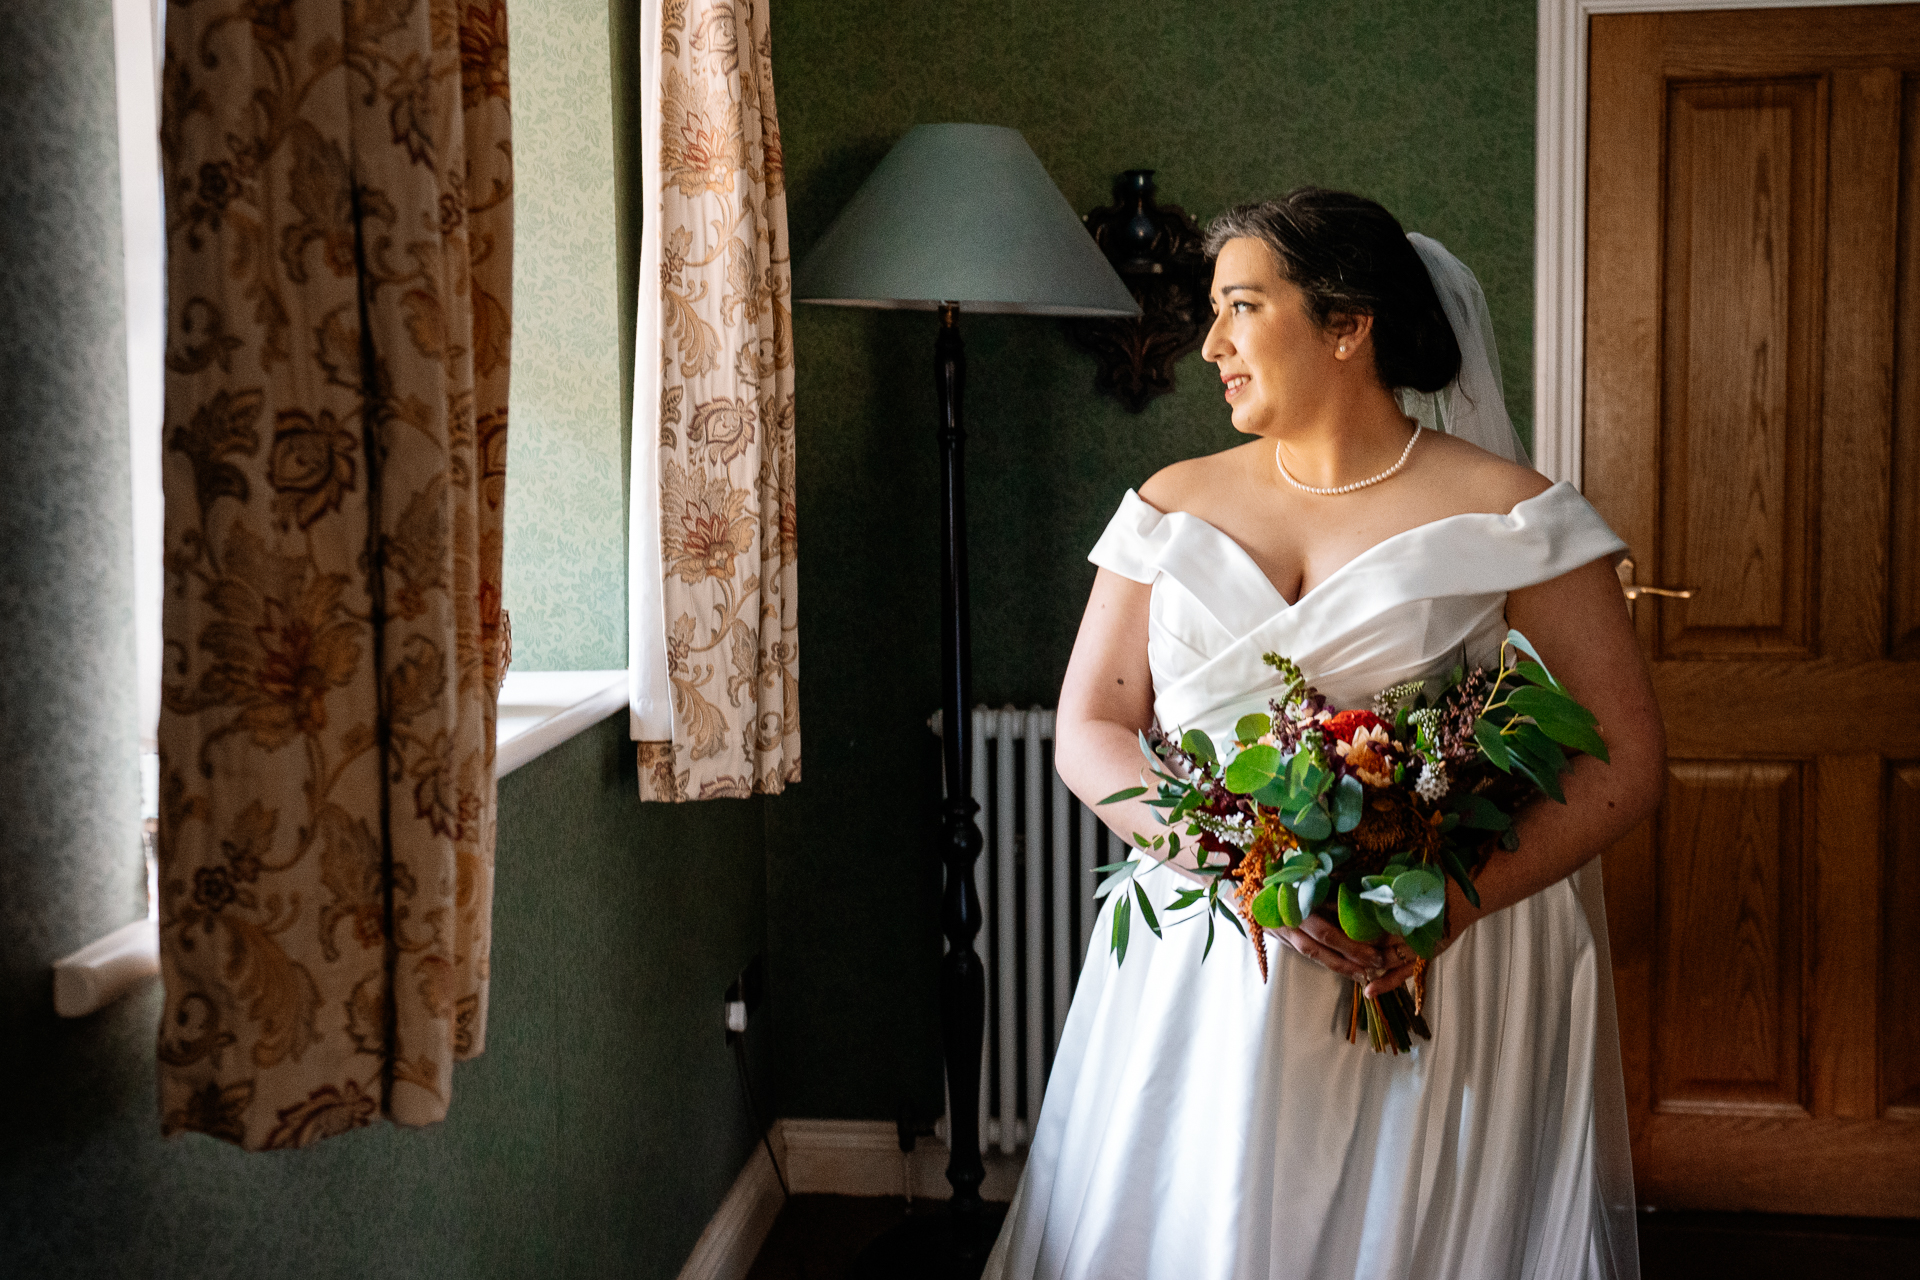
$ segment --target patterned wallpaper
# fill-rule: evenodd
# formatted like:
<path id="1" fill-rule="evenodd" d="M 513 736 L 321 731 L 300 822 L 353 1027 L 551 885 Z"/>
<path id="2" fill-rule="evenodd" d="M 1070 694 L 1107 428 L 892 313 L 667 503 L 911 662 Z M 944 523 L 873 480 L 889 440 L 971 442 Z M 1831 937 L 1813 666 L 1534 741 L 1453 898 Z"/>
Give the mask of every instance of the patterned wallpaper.
<path id="1" fill-rule="evenodd" d="M 515 670 L 597 669 L 626 665 L 623 438 L 617 302 L 614 147 L 606 0 L 538 0 L 512 6 L 511 60 L 516 168 L 514 322 L 504 600 L 513 618 Z"/>

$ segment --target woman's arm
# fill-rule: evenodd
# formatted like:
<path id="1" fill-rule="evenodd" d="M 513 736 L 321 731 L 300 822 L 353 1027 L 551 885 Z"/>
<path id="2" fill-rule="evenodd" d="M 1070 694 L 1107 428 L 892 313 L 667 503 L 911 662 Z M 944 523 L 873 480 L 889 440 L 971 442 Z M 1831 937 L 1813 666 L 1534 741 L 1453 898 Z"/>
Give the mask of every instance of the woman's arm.
<path id="1" fill-rule="evenodd" d="M 1153 693 L 1147 652 L 1150 588 L 1102 568 L 1098 573 L 1064 679 L 1056 715 L 1056 768 L 1071 791 L 1090 807 L 1108 795 L 1141 784 L 1144 766 L 1137 735 L 1153 724 Z M 1280 936 L 1304 955 L 1345 976 L 1363 978 L 1386 964 L 1379 948 L 1350 939 L 1332 922 L 1313 916 L 1298 929 L 1280 929 Z M 1144 797 L 1093 810 L 1131 848 L 1135 832 L 1152 837 L 1165 831 Z M 1179 871 L 1192 866 L 1192 857 L 1184 853 L 1171 864 Z"/>
<path id="2" fill-rule="evenodd" d="M 1561 777 L 1566 805 L 1542 798 L 1525 808 L 1514 826 L 1519 846 L 1511 852 L 1497 849 L 1474 882 L 1482 904 L 1476 909 L 1448 881 L 1449 942 L 1477 919 L 1519 902 L 1570 875 L 1650 816 L 1661 798 L 1666 774 L 1664 728 L 1616 576 L 1607 560 L 1597 561 L 1550 581 L 1512 593 L 1506 606 L 1509 623 L 1533 643 L 1548 667 L 1573 697 L 1595 713 L 1612 763 L 1580 755 Z M 1396 940 L 1387 950 L 1391 967 L 1366 988 L 1369 995 L 1385 993 L 1412 977 L 1415 966 L 1405 944 Z"/>

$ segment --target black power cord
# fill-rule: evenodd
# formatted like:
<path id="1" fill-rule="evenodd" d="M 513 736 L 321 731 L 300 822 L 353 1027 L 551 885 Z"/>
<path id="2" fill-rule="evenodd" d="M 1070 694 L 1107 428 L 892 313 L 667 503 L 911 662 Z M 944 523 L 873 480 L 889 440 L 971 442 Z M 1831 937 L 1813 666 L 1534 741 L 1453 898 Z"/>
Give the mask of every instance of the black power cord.
<path id="1" fill-rule="evenodd" d="M 750 1122 L 759 1127 L 764 1145 L 783 1193 L 784 1200 L 791 1200 L 792 1193 L 773 1149 L 770 1138 L 770 1126 L 762 1123 L 759 1112 L 752 1093 L 744 1046 L 744 1032 L 736 1032 L 729 1036 L 733 1047 L 739 1083 Z"/>

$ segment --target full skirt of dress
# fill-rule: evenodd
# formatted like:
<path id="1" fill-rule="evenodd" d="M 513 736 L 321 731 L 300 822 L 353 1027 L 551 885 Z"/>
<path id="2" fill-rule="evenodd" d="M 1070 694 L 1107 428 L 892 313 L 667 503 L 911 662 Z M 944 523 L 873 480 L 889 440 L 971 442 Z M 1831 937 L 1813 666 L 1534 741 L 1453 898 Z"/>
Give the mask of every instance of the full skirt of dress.
<path id="1" fill-rule="evenodd" d="M 1050 1073 L 1024 1176 L 985 1273 L 998 1280 L 1638 1280 L 1624 1106 L 1599 863 L 1472 926 L 1428 969 L 1425 1015 L 1434 1037 L 1397 1056 L 1347 1042 L 1352 985 L 1269 937 L 1270 981 L 1263 982 L 1246 940 L 1221 925 L 1208 958 L 1206 920 L 1162 921 L 1162 939 L 1136 925 L 1124 965 L 1109 953 L 1112 899 L 1102 908 Z M 1232 539 L 1192 515 L 1158 512 L 1130 492 L 1091 557 L 1099 566 L 1153 586 L 1148 639 L 1158 723 L 1168 730 L 1199 728 L 1224 741 L 1239 715 L 1266 708 L 1277 678 L 1260 654 L 1287 653 L 1337 706 L 1359 706 L 1385 686 L 1497 657 L 1507 592 L 1621 551 L 1622 545 L 1572 487 L 1560 484 L 1504 514 L 1452 516 L 1384 541 L 1290 604 Z M 1155 904 L 1166 904 L 1185 881 L 1163 866 L 1137 877 Z"/>

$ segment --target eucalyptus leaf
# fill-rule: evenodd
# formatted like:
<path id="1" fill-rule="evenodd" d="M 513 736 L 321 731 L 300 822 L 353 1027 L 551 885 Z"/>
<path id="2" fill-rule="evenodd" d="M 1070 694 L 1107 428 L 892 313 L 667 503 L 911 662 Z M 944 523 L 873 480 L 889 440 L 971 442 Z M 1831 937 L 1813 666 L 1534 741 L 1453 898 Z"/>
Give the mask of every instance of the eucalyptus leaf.
<path id="1" fill-rule="evenodd" d="M 1098 802 L 1101 806 L 1132 799 L 1146 793 L 1147 789 L 1145 786 L 1135 786 L 1117 792 Z"/>
<path id="2" fill-rule="evenodd" d="M 1215 938 L 1215 922 L 1211 913 L 1208 913 L 1208 927 L 1207 940 L 1203 952 L 1203 963 L 1209 954 Z"/>
<path id="3" fill-rule="evenodd" d="M 1281 927 L 1282 922 L 1278 899 L 1282 891 L 1279 885 L 1268 884 L 1253 899 L 1250 910 L 1254 918 L 1263 928 L 1274 929 Z"/>
<path id="4" fill-rule="evenodd" d="M 1331 882 L 1328 876 L 1322 873 L 1303 880 L 1296 889 L 1300 902 L 1301 918 L 1311 915 L 1325 898 Z"/>
<path id="5" fill-rule="evenodd" d="M 1441 876 L 1429 869 L 1422 867 L 1407 871 L 1396 877 L 1392 884 L 1393 899 L 1392 910 L 1396 923 L 1409 933 L 1437 918 L 1445 909 L 1445 883 Z"/>
<path id="6" fill-rule="evenodd" d="M 1409 947 L 1422 959 L 1431 960 L 1437 952 L 1438 945 L 1444 930 L 1444 919 L 1436 918 L 1420 928 L 1406 932 L 1405 937 Z"/>
<path id="7" fill-rule="evenodd" d="M 1235 740 L 1245 743 L 1252 743 L 1271 731 L 1272 725 L 1271 717 L 1262 713 L 1251 713 L 1242 717 L 1235 724 Z"/>
<path id="8" fill-rule="evenodd" d="M 1277 776 L 1255 791 L 1247 794 L 1254 801 L 1269 808 L 1278 809 L 1286 808 L 1293 794 L 1284 777 Z"/>
<path id="9" fill-rule="evenodd" d="M 1341 833 L 1349 832 L 1358 826 L 1364 815 L 1365 798 L 1363 785 L 1353 775 L 1342 775 L 1335 786 L 1333 798 L 1333 829 Z"/>
<path id="10" fill-rule="evenodd" d="M 1229 791 L 1244 795 L 1259 790 L 1272 780 L 1281 768 L 1282 758 L 1278 749 L 1264 744 L 1256 744 L 1242 750 L 1227 767 L 1222 780 Z"/>
<path id="11" fill-rule="evenodd" d="M 1305 840 L 1323 840 L 1333 833 L 1332 821 L 1324 806 L 1316 802 L 1296 811 L 1282 813 L 1282 822 L 1299 837 Z"/>
<path id="12" fill-rule="evenodd" d="M 1337 902 L 1338 917 L 1343 931 L 1351 938 L 1362 943 L 1375 941 L 1383 934 L 1372 905 L 1362 900 L 1350 884 L 1344 884 L 1339 887 Z"/>
<path id="13" fill-rule="evenodd" d="M 1246 937 L 1246 930 L 1237 914 L 1216 899 L 1213 905 L 1216 913 L 1227 921 L 1240 933 L 1242 937 Z"/>
<path id="14" fill-rule="evenodd" d="M 1181 748 L 1188 756 L 1214 764 L 1218 764 L 1218 756 L 1211 738 L 1203 731 L 1196 729 L 1185 731 L 1181 739 Z"/>
<path id="15" fill-rule="evenodd" d="M 1297 886 L 1289 886 L 1279 891 L 1276 904 L 1278 914 L 1282 924 L 1291 928 L 1298 927 L 1304 918 L 1297 895 Z"/>
<path id="16" fill-rule="evenodd" d="M 1180 890 L 1166 908 L 1168 912 L 1177 912 L 1191 906 L 1205 895 L 1205 890 L 1201 888 L 1189 887 Z"/>
<path id="17" fill-rule="evenodd" d="M 1118 901 L 1114 915 L 1112 928 L 1111 947 L 1117 958 L 1117 963 L 1124 964 L 1130 931 L 1131 901 L 1123 895 Z"/>

